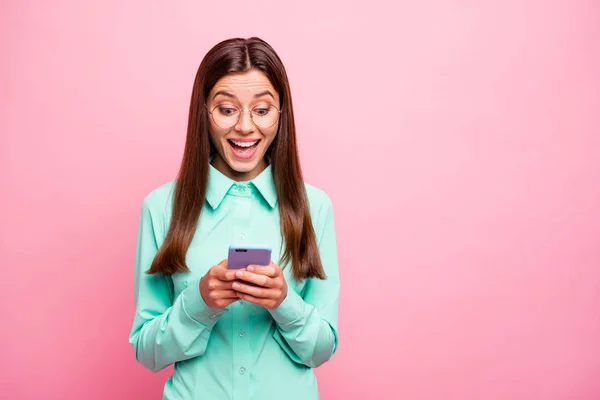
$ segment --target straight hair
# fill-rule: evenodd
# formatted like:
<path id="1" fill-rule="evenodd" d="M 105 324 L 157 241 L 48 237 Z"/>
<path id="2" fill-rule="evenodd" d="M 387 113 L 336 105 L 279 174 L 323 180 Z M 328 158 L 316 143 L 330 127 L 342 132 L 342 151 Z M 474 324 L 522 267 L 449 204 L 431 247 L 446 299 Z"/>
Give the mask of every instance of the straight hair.
<path id="1" fill-rule="evenodd" d="M 285 247 L 279 265 L 283 267 L 291 262 L 293 278 L 300 281 L 306 278 L 326 279 L 319 252 L 309 209 L 309 205 L 299 160 L 290 86 L 283 63 L 272 47 L 262 39 L 254 37 L 248 39 L 236 38 L 223 41 L 214 46 L 206 55 L 198 68 L 193 87 L 190 104 L 186 140 L 183 157 L 175 186 L 172 216 L 167 234 L 147 273 L 168 275 L 178 272 L 190 272 L 185 262 L 186 254 L 195 234 L 201 211 L 206 200 L 210 158 L 215 149 L 210 140 L 208 113 L 204 105 L 208 95 L 219 79 L 228 74 L 259 70 L 265 74 L 279 94 L 281 111 L 277 134 L 266 153 L 271 160 L 273 177 L 278 197 L 282 242 Z"/>

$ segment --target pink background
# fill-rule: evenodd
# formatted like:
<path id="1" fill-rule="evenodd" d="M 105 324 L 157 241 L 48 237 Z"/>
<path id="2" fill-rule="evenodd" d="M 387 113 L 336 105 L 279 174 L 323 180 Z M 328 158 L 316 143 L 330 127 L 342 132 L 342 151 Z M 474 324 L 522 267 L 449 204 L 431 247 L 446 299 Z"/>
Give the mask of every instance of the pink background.
<path id="1" fill-rule="evenodd" d="M 149 191 L 175 176 L 183 149 L 189 97 L 197 66 L 211 46 L 224 38 L 259 36 L 270 42 L 281 55 L 291 78 L 305 178 L 330 193 L 335 205 L 343 287 L 340 318 L 341 346 L 334 360 L 317 370 L 324 399 L 600 399 L 600 4 L 595 1 L 335 1 L 293 2 L 15 1 L 1 2 L 0 170 L 2 175 L 0 318 L 0 397 L 8 399 L 159 399 L 169 370 L 155 375 L 138 365 L 127 339 L 133 315 L 133 263 L 140 203 Z"/>

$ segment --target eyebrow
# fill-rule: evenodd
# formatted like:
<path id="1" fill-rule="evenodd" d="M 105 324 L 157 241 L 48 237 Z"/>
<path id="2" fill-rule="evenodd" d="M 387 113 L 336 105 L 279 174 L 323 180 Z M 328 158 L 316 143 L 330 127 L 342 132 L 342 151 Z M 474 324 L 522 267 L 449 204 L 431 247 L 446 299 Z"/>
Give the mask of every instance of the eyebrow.
<path id="1" fill-rule="evenodd" d="M 221 95 L 234 99 L 237 97 L 235 95 L 229 92 L 221 90 L 220 90 L 215 93 L 215 94 L 213 98 L 215 98 L 219 95 Z M 261 97 L 265 95 L 269 95 L 270 96 L 275 100 L 274 96 L 273 95 L 269 90 L 265 90 L 254 95 L 254 98 L 258 98 Z"/>
<path id="2" fill-rule="evenodd" d="M 254 95 L 255 98 L 261 97 L 265 95 L 269 95 L 270 96 L 275 100 L 274 96 L 269 90 L 265 90 L 265 91 L 260 92 Z"/>
<path id="3" fill-rule="evenodd" d="M 224 91 L 220 90 L 222 91 L 217 91 L 214 96 L 215 99 L 218 95 L 221 95 L 232 98 L 236 98 L 235 97 L 232 93 Z"/>

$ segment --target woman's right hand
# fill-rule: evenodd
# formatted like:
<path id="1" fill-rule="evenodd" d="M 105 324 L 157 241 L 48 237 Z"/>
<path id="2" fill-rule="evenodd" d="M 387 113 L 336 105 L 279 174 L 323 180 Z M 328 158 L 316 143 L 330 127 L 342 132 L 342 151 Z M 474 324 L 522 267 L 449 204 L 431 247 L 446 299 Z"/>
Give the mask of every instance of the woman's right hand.
<path id="1" fill-rule="evenodd" d="M 217 309 L 221 309 L 226 307 L 239 299 L 236 293 L 232 288 L 232 284 L 236 280 L 235 273 L 237 271 L 227 269 L 227 258 L 218 264 L 210 268 L 208 272 L 202 277 L 199 284 L 199 288 L 202 298 L 209 307 Z"/>

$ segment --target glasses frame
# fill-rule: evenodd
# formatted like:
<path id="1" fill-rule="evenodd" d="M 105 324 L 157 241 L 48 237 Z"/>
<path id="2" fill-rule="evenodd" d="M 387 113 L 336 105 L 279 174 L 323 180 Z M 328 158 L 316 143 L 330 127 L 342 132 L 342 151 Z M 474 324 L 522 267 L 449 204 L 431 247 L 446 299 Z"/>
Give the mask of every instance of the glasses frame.
<path id="1" fill-rule="evenodd" d="M 204 105 L 209 115 L 210 114 L 213 121 L 217 126 L 223 129 L 228 129 L 233 127 L 239 123 L 243 112 L 249 112 L 252 123 L 259 129 L 267 129 L 272 127 L 278 123 L 280 119 L 282 110 L 271 104 L 270 107 L 275 108 L 278 113 L 276 121 L 272 125 L 268 127 L 262 127 L 256 124 L 253 118 L 252 111 L 251 109 L 242 109 L 234 105 L 232 106 L 239 110 L 238 117 L 237 121 L 229 127 L 222 127 L 216 123 L 213 111 L 221 105 L 217 105 L 212 108 L 212 110 L 209 110 L 207 105 L 205 102 Z"/>

